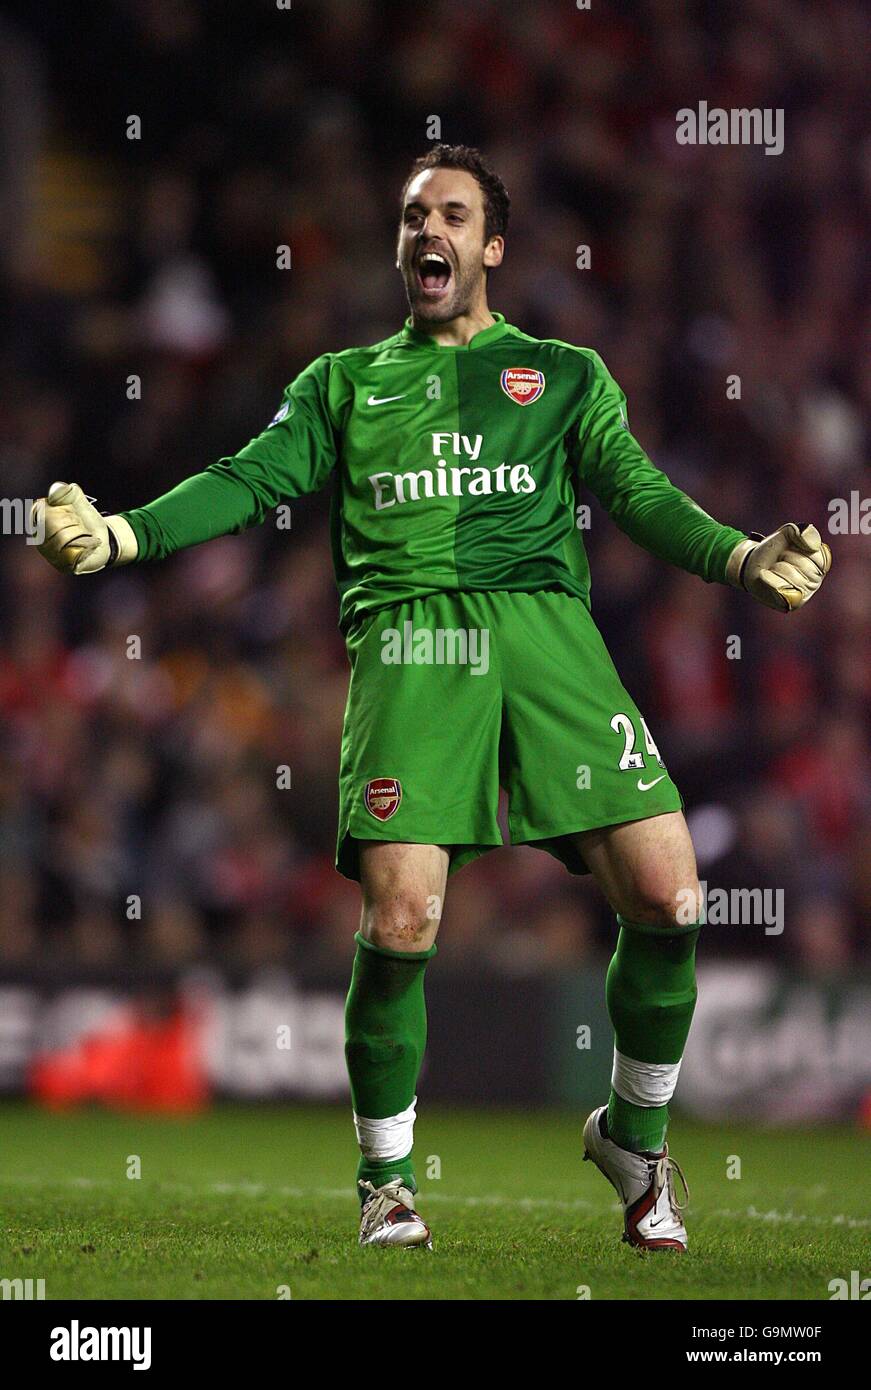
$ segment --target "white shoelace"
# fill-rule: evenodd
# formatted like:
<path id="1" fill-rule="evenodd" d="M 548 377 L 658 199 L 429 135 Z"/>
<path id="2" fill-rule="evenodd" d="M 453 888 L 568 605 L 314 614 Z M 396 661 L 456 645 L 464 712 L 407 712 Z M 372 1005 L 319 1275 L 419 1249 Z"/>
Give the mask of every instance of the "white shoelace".
<path id="1" fill-rule="evenodd" d="M 399 1204 L 410 1211 L 414 1210 L 412 1193 L 398 1178 L 376 1189 L 369 1180 L 362 1180 L 358 1185 L 371 1195 L 364 1205 L 362 1213 L 362 1230 L 364 1235 L 368 1236 L 381 1224 L 391 1208 Z"/>
<path id="2" fill-rule="evenodd" d="M 655 1177 L 657 1190 L 657 1199 L 663 1188 L 667 1189 L 669 1203 L 673 1213 L 677 1218 L 684 1211 L 690 1200 L 690 1194 L 687 1182 L 679 1164 L 666 1153 L 656 1163 Z M 676 1195 L 674 1181 L 675 1173 L 679 1177 L 684 1193 L 683 1202 L 678 1202 Z"/>

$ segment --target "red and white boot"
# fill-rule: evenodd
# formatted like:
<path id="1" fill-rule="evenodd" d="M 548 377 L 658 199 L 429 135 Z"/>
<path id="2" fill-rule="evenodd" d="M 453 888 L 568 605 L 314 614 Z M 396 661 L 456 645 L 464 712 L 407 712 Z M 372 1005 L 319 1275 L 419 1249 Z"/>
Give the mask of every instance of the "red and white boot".
<path id="1" fill-rule="evenodd" d="M 681 1215 L 689 1200 L 689 1190 L 679 1165 L 669 1157 L 667 1144 L 660 1154 L 639 1154 L 618 1146 L 608 1137 L 605 1120 L 608 1107 L 602 1106 L 590 1115 L 584 1127 L 585 1160 L 592 1160 L 618 1193 L 624 1209 L 624 1241 L 639 1249 L 674 1249 L 686 1252 L 687 1234 Z M 684 1202 L 678 1202 L 674 1188 L 674 1174 L 679 1176 L 684 1192 Z"/>
<path id="2" fill-rule="evenodd" d="M 421 1246 L 432 1249 L 432 1239 L 430 1231 L 414 1208 L 414 1195 L 399 1177 L 377 1188 L 369 1181 L 361 1180 L 359 1186 L 369 1194 L 362 1206 L 359 1245 L 396 1246 L 411 1248 Z"/>

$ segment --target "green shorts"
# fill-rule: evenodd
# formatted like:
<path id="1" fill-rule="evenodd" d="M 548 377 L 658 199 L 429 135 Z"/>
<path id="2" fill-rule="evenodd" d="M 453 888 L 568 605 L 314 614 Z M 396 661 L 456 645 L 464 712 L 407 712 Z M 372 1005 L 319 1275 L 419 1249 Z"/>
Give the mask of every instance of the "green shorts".
<path id="1" fill-rule="evenodd" d="M 564 838 L 581 831 L 683 809 L 683 799 L 668 774 L 640 712 L 622 684 L 590 612 L 579 598 L 560 592 L 437 593 L 370 614 L 347 635 L 352 671 L 342 738 L 337 869 L 349 878 L 359 879 L 358 841 L 376 840 L 451 846 L 451 872 L 504 841 L 497 818 L 500 785 L 508 794 L 510 843 L 531 843 L 556 855 L 573 874 L 590 872 L 576 847 Z"/>

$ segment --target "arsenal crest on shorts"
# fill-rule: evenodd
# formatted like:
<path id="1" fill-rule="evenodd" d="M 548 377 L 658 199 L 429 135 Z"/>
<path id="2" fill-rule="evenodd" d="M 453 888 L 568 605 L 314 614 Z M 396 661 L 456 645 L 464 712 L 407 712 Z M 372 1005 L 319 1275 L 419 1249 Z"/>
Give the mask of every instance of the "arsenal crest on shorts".
<path id="1" fill-rule="evenodd" d="M 376 818 L 381 821 L 389 820 L 399 807 L 402 797 L 401 783 L 395 778 L 379 778 L 368 781 L 364 791 L 364 800 L 367 810 Z"/>
<path id="2" fill-rule="evenodd" d="M 512 368 L 501 371 L 500 383 L 503 390 L 517 405 L 526 406 L 538 399 L 545 389 L 545 377 L 542 371 L 526 368 Z"/>

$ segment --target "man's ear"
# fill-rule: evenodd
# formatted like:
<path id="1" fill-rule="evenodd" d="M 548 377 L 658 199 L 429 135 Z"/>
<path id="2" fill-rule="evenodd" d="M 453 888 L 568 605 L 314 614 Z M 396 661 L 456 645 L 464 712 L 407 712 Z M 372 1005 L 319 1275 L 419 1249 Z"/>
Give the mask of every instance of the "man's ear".
<path id="1" fill-rule="evenodd" d="M 500 236 L 494 236 L 487 244 L 484 249 L 483 262 L 484 266 L 489 269 L 497 267 L 501 264 L 504 253 L 504 239 Z"/>

